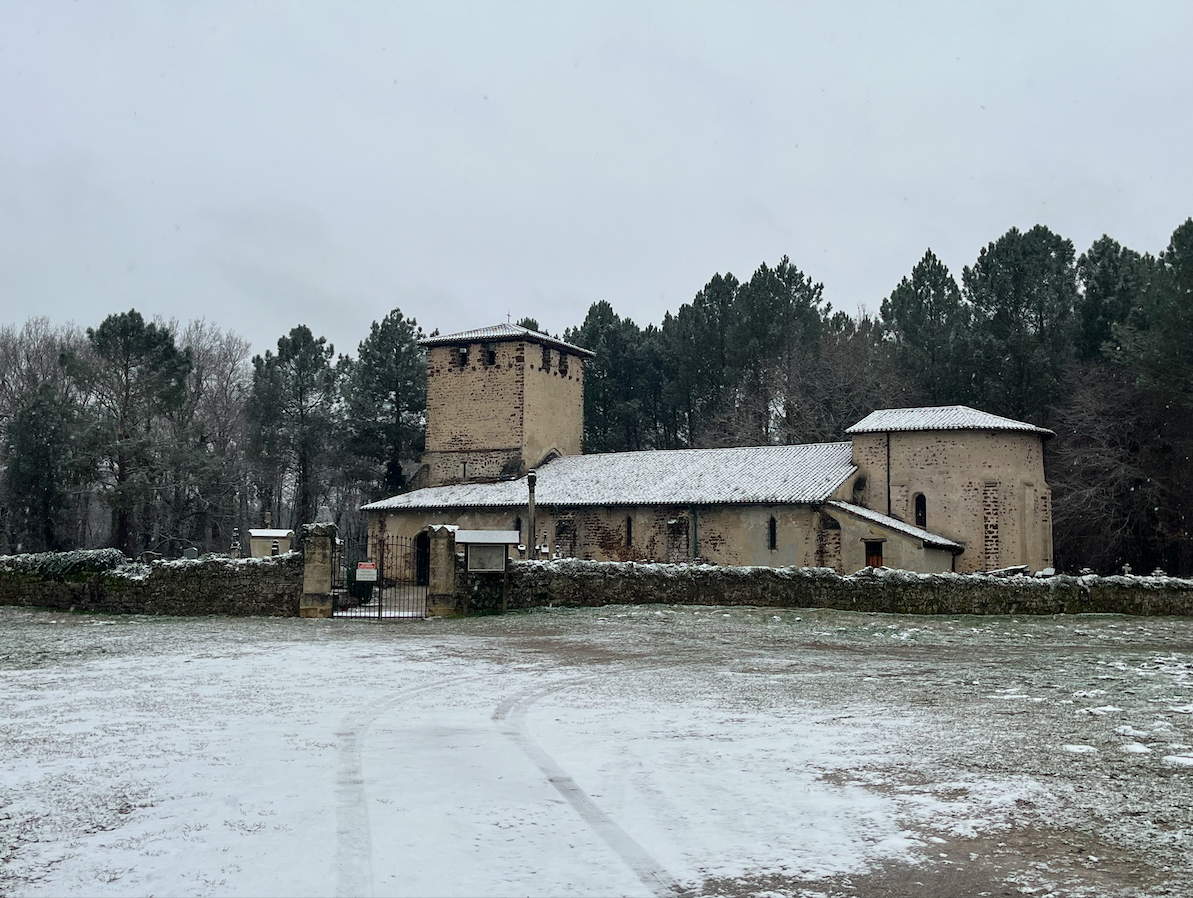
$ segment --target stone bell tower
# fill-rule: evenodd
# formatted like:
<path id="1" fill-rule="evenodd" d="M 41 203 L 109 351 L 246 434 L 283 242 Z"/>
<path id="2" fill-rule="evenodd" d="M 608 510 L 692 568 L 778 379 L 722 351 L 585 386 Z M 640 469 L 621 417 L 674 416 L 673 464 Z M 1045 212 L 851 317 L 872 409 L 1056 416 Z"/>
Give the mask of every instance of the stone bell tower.
<path id="1" fill-rule="evenodd" d="M 515 478 L 554 456 L 582 453 L 584 363 L 595 355 L 590 351 L 510 323 L 453 334 L 426 338 L 420 342 L 427 350 L 427 411 L 426 450 L 422 459 L 427 468 L 429 486 Z"/>

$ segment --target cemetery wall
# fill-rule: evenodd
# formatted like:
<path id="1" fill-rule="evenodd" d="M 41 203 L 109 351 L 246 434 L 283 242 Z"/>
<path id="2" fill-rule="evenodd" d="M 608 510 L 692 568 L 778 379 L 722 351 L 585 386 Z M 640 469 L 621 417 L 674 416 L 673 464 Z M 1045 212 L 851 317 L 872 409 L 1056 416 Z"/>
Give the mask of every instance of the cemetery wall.
<path id="1" fill-rule="evenodd" d="M 1193 615 L 1193 581 L 1162 576 L 1000 577 L 977 574 L 925 574 L 872 568 L 847 577 L 822 568 L 731 567 L 582 561 L 570 559 L 548 562 L 511 561 L 505 599 L 509 609 L 555 606 L 581 607 L 626 604 L 741 605 L 768 607 L 825 608 L 853 611 L 923 614 L 1040 614 L 1117 613 L 1135 615 Z M 491 575 L 466 575 L 461 571 L 458 611 L 488 611 L 501 607 L 502 579 Z"/>
<path id="2" fill-rule="evenodd" d="M 296 552 L 270 558 L 252 559 L 209 558 L 194 560 L 157 561 L 150 564 L 130 564 L 117 549 L 11 556 L 0 556 L 0 604 L 106 613 L 194 616 L 213 615 L 298 616 L 303 587 L 303 556 Z"/>

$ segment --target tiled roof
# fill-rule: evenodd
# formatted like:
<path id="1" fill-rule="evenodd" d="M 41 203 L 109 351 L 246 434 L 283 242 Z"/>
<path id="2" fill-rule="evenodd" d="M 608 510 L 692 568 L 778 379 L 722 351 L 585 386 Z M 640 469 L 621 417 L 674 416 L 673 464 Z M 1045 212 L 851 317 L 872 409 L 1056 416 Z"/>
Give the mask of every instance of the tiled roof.
<path id="1" fill-rule="evenodd" d="M 536 504 L 571 506 L 758 504 L 805 504 L 825 501 L 856 469 L 851 460 L 850 442 L 787 446 L 773 446 L 718 449 L 665 450 L 594 454 L 559 458 L 537 469 Z M 527 504 L 528 491 L 525 478 L 495 483 L 468 483 L 422 489 L 366 505 L 365 509 L 484 507 L 515 507 Z"/>
<path id="2" fill-rule="evenodd" d="M 876 524 L 886 529 L 892 530 L 922 541 L 927 546 L 952 550 L 957 553 L 965 548 L 959 543 L 921 528 L 913 526 L 885 514 L 840 500 L 829 500 L 824 506 Z"/>
<path id="3" fill-rule="evenodd" d="M 847 434 L 899 431 L 982 429 L 1021 431 L 1038 433 L 1046 438 L 1055 436 L 1054 432 L 1028 423 L 991 414 L 960 405 L 947 406 L 877 410 L 846 430 Z"/>
<path id="4" fill-rule="evenodd" d="M 433 346 L 472 343 L 497 342 L 515 340 L 526 340 L 551 346 L 579 357 L 594 357 L 595 353 L 583 348 L 549 336 L 549 335 L 511 324 L 506 323 L 487 327 L 474 329 L 453 334 L 428 337 L 419 341 L 420 345 L 429 347 Z"/>

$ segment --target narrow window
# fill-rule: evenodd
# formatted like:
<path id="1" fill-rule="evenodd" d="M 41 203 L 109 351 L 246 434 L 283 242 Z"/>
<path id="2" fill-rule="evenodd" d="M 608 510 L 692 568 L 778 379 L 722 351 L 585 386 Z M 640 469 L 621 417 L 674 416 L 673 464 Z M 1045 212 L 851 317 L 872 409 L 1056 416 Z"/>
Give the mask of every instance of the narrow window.
<path id="1" fill-rule="evenodd" d="M 496 364 L 496 343 L 492 342 L 486 344 L 484 354 L 484 364 L 487 366 L 492 366 Z"/>
<path id="2" fill-rule="evenodd" d="M 551 351 L 549 347 L 543 344 L 542 349 L 542 370 L 550 371 L 551 367 Z"/>
<path id="3" fill-rule="evenodd" d="M 919 493 L 915 495 L 914 504 L 914 518 L 916 527 L 926 528 L 927 524 L 926 517 L 926 499 L 923 493 Z"/>
<path id="4" fill-rule="evenodd" d="M 575 529 L 574 522 L 567 520 L 556 522 L 555 535 L 555 557 L 575 557 Z"/>
<path id="5" fill-rule="evenodd" d="M 777 521 L 775 517 L 771 516 L 768 523 L 768 549 L 773 550 L 777 550 Z"/>
<path id="6" fill-rule="evenodd" d="M 468 346 L 459 346 L 457 352 L 457 363 L 460 368 L 466 368 L 468 365 Z"/>
<path id="7" fill-rule="evenodd" d="M 633 543 L 633 521 L 632 517 L 627 515 L 625 522 L 625 545 L 628 547 L 632 547 Z"/>
<path id="8" fill-rule="evenodd" d="M 519 533 L 519 535 L 521 534 L 523 525 L 522 518 L 519 516 L 515 518 L 514 523 L 513 529 Z"/>
<path id="9" fill-rule="evenodd" d="M 559 364 L 558 369 L 561 376 L 567 376 L 568 372 L 568 357 L 566 353 L 560 350 L 559 357 Z"/>
<path id="10" fill-rule="evenodd" d="M 882 540 L 876 541 L 865 541 L 866 565 L 873 568 L 882 567 L 883 565 Z"/>

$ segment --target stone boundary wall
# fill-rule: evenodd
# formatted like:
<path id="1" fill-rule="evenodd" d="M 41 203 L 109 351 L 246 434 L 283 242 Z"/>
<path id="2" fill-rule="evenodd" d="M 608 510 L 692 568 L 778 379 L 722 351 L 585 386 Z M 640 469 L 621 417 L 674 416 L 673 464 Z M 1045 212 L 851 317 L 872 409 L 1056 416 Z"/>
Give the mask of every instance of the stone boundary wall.
<path id="1" fill-rule="evenodd" d="M 205 558 L 196 560 L 157 561 L 151 564 L 130 564 L 118 550 L 84 550 L 73 552 L 0 557 L 0 604 L 105 613 L 192 616 L 213 615 L 298 616 L 303 587 L 304 557 L 298 552 L 262 559 Z"/>
<path id="2" fill-rule="evenodd" d="M 1166 577 L 1108 576 L 1000 577 L 978 574 L 920 574 L 878 568 L 843 577 L 828 569 L 707 566 L 561 560 L 548 562 L 518 561 L 509 563 L 508 609 L 548 606 L 596 606 L 626 604 L 746 605 L 768 607 L 825 608 L 871 612 L 954 615 L 1119 613 L 1133 615 L 1193 615 L 1193 580 Z M 461 576 L 457 611 L 496 611 L 501 602 L 501 579 L 491 577 Z"/>

